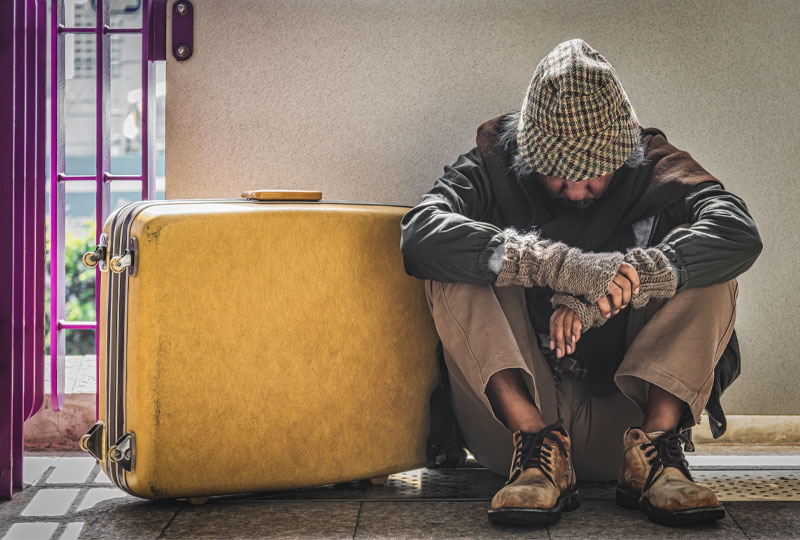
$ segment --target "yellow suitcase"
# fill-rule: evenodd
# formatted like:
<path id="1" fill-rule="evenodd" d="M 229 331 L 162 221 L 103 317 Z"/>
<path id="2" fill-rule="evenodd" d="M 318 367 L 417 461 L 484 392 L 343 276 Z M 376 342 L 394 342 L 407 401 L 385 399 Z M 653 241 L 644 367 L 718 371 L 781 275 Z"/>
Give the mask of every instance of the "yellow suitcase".
<path id="1" fill-rule="evenodd" d="M 424 466 L 430 394 L 437 383 L 436 348 L 438 339 L 421 281 L 405 274 L 399 245 L 400 221 L 409 206 L 322 200 L 319 192 L 263 191 L 246 193 L 239 199 L 142 201 L 124 206 L 107 219 L 98 250 L 83 259 L 101 266 L 100 372 L 99 421 L 83 438 L 80 445 L 98 459 L 113 482 L 128 493 L 145 498 L 196 497 L 295 488 L 371 478 Z"/>

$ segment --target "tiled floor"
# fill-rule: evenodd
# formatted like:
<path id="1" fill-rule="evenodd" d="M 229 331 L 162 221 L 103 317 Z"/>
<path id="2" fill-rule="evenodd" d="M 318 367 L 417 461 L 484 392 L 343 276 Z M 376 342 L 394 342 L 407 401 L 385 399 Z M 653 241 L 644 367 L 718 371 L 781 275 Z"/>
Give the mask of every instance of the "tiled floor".
<path id="1" fill-rule="evenodd" d="M 714 486 L 728 510 L 726 518 L 712 524 L 687 528 L 669 528 L 654 524 L 639 513 L 615 506 L 613 484 L 581 484 L 581 507 L 550 528 L 501 527 L 489 524 L 486 513 L 489 500 L 505 479 L 478 468 L 443 471 L 419 470 L 392 476 L 386 486 L 371 486 L 358 483 L 214 500 L 202 506 L 192 506 L 184 501 L 149 502 L 132 497 L 113 487 L 91 458 L 67 454 L 34 454 L 25 458 L 24 477 L 26 487 L 10 501 L 0 502 L 0 538 L 105 538 L 522 538 L 726 538 L 800 538 L 800 458 L 795 451 L 779 456 L 762 455 L 748 460 L 729 460 L 723 470 L 706 456 L 690 456 L 697 480 Z M 773 498 L 782 500 L 751 500 Z"/>

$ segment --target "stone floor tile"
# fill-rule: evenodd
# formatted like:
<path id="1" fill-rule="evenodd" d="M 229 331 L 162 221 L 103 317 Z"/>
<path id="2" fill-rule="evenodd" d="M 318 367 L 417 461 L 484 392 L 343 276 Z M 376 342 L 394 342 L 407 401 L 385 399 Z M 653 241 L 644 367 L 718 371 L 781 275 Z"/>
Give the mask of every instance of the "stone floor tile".
<path id="1" fill-rule="evenodd" d="M 76 511 L 81 512 L 91 509 L 104 502 L 113 499 L 128 498 L 132 499 L 132 497 L 123 491 L 117 488 L 90 488 L 84 495 Z"/>
<path id="2" fill-rule="evenodd" d="M 501 526 L 490 523 L 488 517 L 489 501 L 435 501 L 379 502 L 363 502 L 355 537 L 361 539 L 380 538 L 409 539 L 446 538 L 450 539 L 501 538 L 548 538 L 547 527 L 531 527 Z"/>
<path id="3" fill-rule="evenodd" d="M 23 523 L 13 523 L 2 538 L 4 540 L 15 540 L 34 539 L 38 540 L 45 539 L 49 539 L 58 527 L 58 523 L 52 522 L 27 522 Z"/>
<path id="4" fill-rule="evenodd" d="M 617 540 L 621 538 L 651 538 L 664 539 L 679 538 L 732 540 L 746 537 L 730 516 L 714 522 L 695 526 L 677 527 L 670 527 L 657 524 L 651 521 L 640 511 L 629 510 L 616 505 L 613 489 L 581 489 L 581 507 L 573 512 L 563 514 L 560 523 L 550 527 L 550 538 L 555 539 L 578 539 Z"/>
<path id="5" fill-rule="evenodd" d="M 34 496 L 27 506 L 18 514 L 23 517 L 39 517 L 43 516 L 60 517 L 65 515 L 81 490 L 77 488 L 45 488 L 37 490 Z"/>
<path id="6" fill-rule="evenodd" d="M 120 492 L 122 497 L 104 498 L 98 495 L 108 496 L 112 493 L 98 494 L 90 494 L 96 490 L 105 491 L 109 488 L 94 488 L 87 491 L 78 507 L 89 506 L 85 509 L 69 513 L 69 522 L 83 523 L 80 533 L 80 539 L 100 539 L 107 540 L 136 538 L 141 539 L 155 539 L 159 537 L 183 503 L 172 501 L 150 501 L 139 499 Z"/>
<path id="7" fill-rule="evenodd" d="M 112 482 L 106 474 L 98 464 L 95 475 L 93 478 L 93 483 L 98 484 L 112 484 Z"/>
<path id="8" fill-rule="evenodd" d="M 305 538 L 309 539 L 352 538 L 355 529 L 360 503 L 353 501 L 340 502 L 326 501 L 262 501 L 249 503 L 235 502 L 212 502 L 200 506 L 184 505 L 164 532 L 163 538 L 221 539 L 244 538 Z"/>
<path id="9" fill-rule="evenodd" d="M 25 456 L 23 460 L 23 483 L 27 485 L 35 484 L 49 468 L 55 464 L 55 458 L 51 457 L 37 456 Z"/>
<path id="10" fill-rule="evenodd" d="M 38 489 L 32 487 L 27 487 L 23 490 L 15 493 L 11 500 L 0 500 L 0 539 L 4 535 L 10 526 L 27 506 L 33 498 Z"/>
<path id="11" fill-rule="evenodd" d="M 800 538 L 800 502 L 738 502 L 729 502 L 726 506 L 730 515 L 751 539 L 768 539 Z"/>
<path id="12" fill-rule="evenodd" d="M 76 540 L 81 538 L 81 533 L 85 524 L 84 522 L 71 522 L 66 525 L 62 533 L 58 538 L 58 540 Z"/>
<path id="13" fill-rule="evenodd" d="M 95 459 L 87 456 L 88 457 L 68 457 L 60 458 L 55 461 L 55 467 L 45 482 L 48 484 L 81 484 L 87 482 L 90 474 L 94 469 L 97 463 Z"/>

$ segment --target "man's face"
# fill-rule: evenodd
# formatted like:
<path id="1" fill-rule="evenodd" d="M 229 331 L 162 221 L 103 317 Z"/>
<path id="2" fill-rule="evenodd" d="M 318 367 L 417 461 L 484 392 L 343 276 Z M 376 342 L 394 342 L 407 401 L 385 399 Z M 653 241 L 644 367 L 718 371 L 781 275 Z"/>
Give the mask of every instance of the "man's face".
<path id="1" fill-rule="evenodd" d="M 557 203 L 565 208 L 575 210 L 590 207 L 604 193 L 607 188 L 614 173 L 614 171 L 603 176 L 593 178 L 579 181 L 570 181 L 564 178 L 542 175 L 542 184 L 548 193 Z"/>

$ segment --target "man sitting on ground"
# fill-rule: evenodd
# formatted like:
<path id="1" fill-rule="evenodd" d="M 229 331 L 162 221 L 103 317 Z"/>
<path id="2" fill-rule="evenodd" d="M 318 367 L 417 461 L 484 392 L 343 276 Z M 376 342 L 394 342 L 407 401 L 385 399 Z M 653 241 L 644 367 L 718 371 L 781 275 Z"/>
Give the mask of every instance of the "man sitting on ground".
<path id="1" fill-rule="evenodd" d="M 724 511 L 713 491 L 694 482 L 683 455 L 686 429 L 696 424 L 704 407 L 714 414 L 716 437 L 725 430 L 719 396 L 738 373 L 739 359 L 734 327 L 739 275 L 751 267 L 762 249 L 760 236 L 745 204 L 687 154 L 671 145 L 662 131 L 641 126 L 611 64 L 581 39 L 560 43 L 537 66 L 520 110 L 491 120 L 479 127 L 476 147 L 459 158 L 403 218 L 401 244 L 406 272 L 424 280 L 427 298 L 442 345 L 455 416 L 466 446 L 481 464 L 509 478 L 490 503 L 489 520 L 504 523 L 551 523 L 579 505 L 576 476 L 588 480 L 617 480 L 617 503 L 643 511 L 654 521 L 669 524 L 695 523 L 724 517 Z"/>

